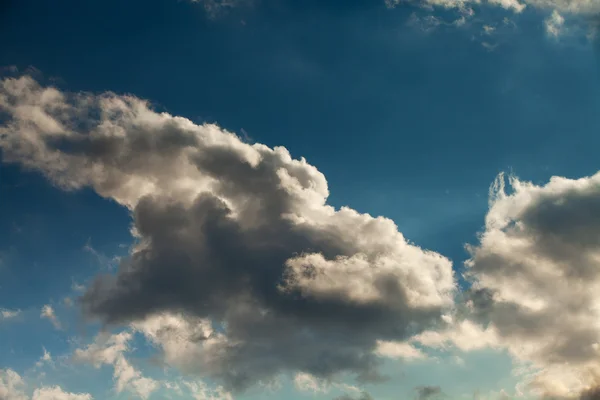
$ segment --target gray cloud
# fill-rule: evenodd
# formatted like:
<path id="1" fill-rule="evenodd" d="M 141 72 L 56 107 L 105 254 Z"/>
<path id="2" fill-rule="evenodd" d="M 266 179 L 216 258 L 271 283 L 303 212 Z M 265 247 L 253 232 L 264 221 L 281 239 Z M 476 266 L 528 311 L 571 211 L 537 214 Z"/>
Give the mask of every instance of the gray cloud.
<path id="1" fill-rule="evenodd" d="M 581 400 L 600 400 L 600 386 L 596 386 L 594 387 L 589 389 L 583 392 L 580 397 Z"/>
<path id="2" fill-rule="evenodd" d="M 335 398 L 334 400 L 373 400 L 373 397 L 367 392 L 361 392 L 360 394 L 354 395 L 348 394 L 344 394 Z"/>
<path id="3" fill-rule="evenodd" d="M 442 394 L 442 390 L 441 390 L 440 386 L 420 386 L 415 389 L 417 393 L 417 400 L 429 400 L 439 396 Z"/>
<path id="4" fill-rule="evenodd" d="M 140 98 L 111 94 L 72 94 L 41 86 L 29 77 L 3 80 L 0 86 L 0 109 L 9 117 L 0 130 L 0 144 L 4 159 L 41 172 L 57 185 L 68 190 L 89 186 L 101 195 L 130 208 L 138 244 L 120 264 L 117 274 L 99 276 L 80 300 L 86 314 L 110 324 L 134 324 L 163 351 L 165 359 L 187 371 L 212 376 L 239 391 L 259 381 L 267 381 L 284 371 L 303 371 L 327 380 L 342 372 L 353 373 L 359 381 L 383 380 L 378 371 L 379 358 L 374 353 L 379 340 L 403 340 L 421 331 L 445 325 L 441 317 L 453 304 L 455 285 L 450 261 L 438 254 L 421 249 L 407 242 L 391 220 L 359 213 L 349 208 L 336 210 L 326 204 L 328 193 L 326 178 L 303 159 L 293 160 L 285 148 L 249 145 L 215 125 L 195 125 L 187 119 L 156 113 Z M 170 329 L 155 328 L 155 318 L 176 318 Z M 196 356 L 195 360 L 170 357 L 183 349 Z"/>

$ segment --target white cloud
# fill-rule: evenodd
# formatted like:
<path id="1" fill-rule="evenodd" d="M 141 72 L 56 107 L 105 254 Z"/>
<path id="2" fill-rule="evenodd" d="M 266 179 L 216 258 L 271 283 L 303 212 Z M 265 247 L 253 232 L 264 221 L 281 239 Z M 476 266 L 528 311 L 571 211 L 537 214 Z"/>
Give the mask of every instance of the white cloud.
<path id="1" fill-rule="evenodd" d="M 0 321 L 2 320 L 6 320 L 15 318 L 21 314 L 21 310 L 16 309 L 14 310 L 0 308 Z"/>
<path id="2" fill-rule="evenodd" d="M 342 382 L 321 379 L 310 374 L 302 372 L 295 374 L 293 381 L 294 387 L 301 392 L 311 393 L 315 395 L 329 393 L 333 390 L 344 393 L 348 396 L 351 394 L 359 394 L 363 392 L 359 387 Z"/>
<path id="3" fill-rule="evenodd" d="M 188 389 L 192 397 L 196 400 L 233 400 L 232 395 L 221 387 L 213 390 L 209 388 L 204 382 L 200 381 L 185 381 L 184 379 L 183 383 Z"/>
<path id="4" fill-rule="evenodd" d="M 0 399 L 5 400 L 27 400 L 24 390 L 24 382 L 20 375 L 14 371 L 10 369 L 0 369 Z"/>
<path id="5" fill-rule="evenodd" d="M 132 337 L 131 333 L 127 332 L 123 332 L 109 336 L 102 334 L 98 335 L 95 342 L 83 349 L 76 349 L 74 353 L 74 360 L 79 361 L 87 362 L 98 368 L 104 364 L 112 366 L 116 392 L 120 393 L 126 390 L 133 394 L 138 396 L 143 399 L 147 399 L 151 393 L 158 389 L 159 383 L 153 379 L 142 376 L 141 372 L 135 369 L 126 358 L 124 353 L 130 350 L 128 344 Z"/>
<path id="6" fill-rule="evenodd" d="M 427 358 L 427 355 L 409 343 L 402 342 L 384 341 L 378 341 L 377 344 L 376 352 L 379 356 L 391 358 L 409 360 L 422 359 Z"/>
<path id="7" fill-rule="evenodd" d="M 329 391 L 329 386 L 326 382 L 319 379 L 308 373 L 301 372 L 296 374 L 294 378 L 294 385 L 296 389 L 302 392 L 325 393 Z"/>
<path id="8" fill-rule="evenodd" d="M 0 369 L 0 399 L 3 400 L 93 400 L 92 395 L 85 393 L 72 393 L 66 392 L 58 386 L 36 388 L 33 393 L 32 397 L 27 396 L 25 392 L 26 386 L 24 381 L 20 375 L 11 369 Z"/>
<path id="9" fill-rule="evenodd" d="M 554 10 L 551 15 L 545 20 L 545 24 L 546 32 L 551 36 L 556 37 L 560 36 L 564 28 L 565 19 L 561 15 L 558 11 Z"/>
<path id="10" fill-rule="evenodd" d="M 525 8 L 526 4 L 521 2 L 517 0 L 488 0 L 490 4 L 495 5 L 497 5 L 505 9 L 514 11 L 514 12 L 518 13 L 522 12 Z"/>
<path id="11" fill-rule="evenodd" d="M 540 395 L 574 397 L 598 383 L 600 368 L 600 174 L 575 180 L 554 176 L 547 185 L 539 186 L 510 177 L 512 193 L 506 194 L 504 176 L 500 175 L 491 191 L 489 211 L 479 245 L 469 248 L 472 256 L 467 263 L 468 275 L 474 282 L 474 289 L 470 305 L 472 318 L 488 325 L 486 329 L 471 328 L 471 335 L 459 335 L 454 338 L 464 349 L 466 342 L 478 340 L 506 347 L 517 360 L 530 363 L 535 372 L 529 376 L 528 389 Z"/>
<path id="12" fill-rule="evenodd" d="M 57 317 L 53 308 L 51 305 L 44 305 L 41 310 L 41 312 L 40 317 L 43 318 L 47 319 L 51 322 L 55 329 L 59 330 L 63 329 L 62 328 L 61 324 Z"/>
<path id="13" fill-rule="evenodd" d="M 50 352 L 49 353 L 45 347 L 43 347 L 43 353 L 39 360 L 36 363 L 36 367 L 41 367 L 45 364 L 52 364 L 53 362 Z"/>
<path id="14" fill-rule="evenodd" d="M 45 387 L 37 389 L 33 392 L 32 400 L 93 400 L 93 398 L 90 394 L 84 393 L 69 393 L 64 391 L 58 386 L 51 387 Z"/>

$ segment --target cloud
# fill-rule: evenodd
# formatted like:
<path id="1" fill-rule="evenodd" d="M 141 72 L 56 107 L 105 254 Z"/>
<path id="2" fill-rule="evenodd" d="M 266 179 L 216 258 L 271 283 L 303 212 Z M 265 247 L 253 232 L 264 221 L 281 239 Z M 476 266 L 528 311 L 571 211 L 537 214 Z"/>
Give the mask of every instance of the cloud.
<path id="1" fill-rule="evenodd" d="M 334 400 L 373 400 L 373 397 L 367 392 L 362 392 L 358 394 L 344 394 L 335 398 Z"/>
<path id="2" fill-rule="evenodd" d="M 408 360 L 419 359 L 423 359 L 428 357 L 422 351 L 416 348 L 410 343 L 389 341 L 378 341 L 377 344 L 376 352 L 379 356 L 391 358 Z"/>
<path id="3" fill-rule="evenodd" d="M 93 399 L 91 395 L 86 393 L 70 393 L 63 391 L 58 385 L 53 387 L 48 387 L 37 389 L 33 392 L 32 400 L 91 400 Z"/>
<path id="4" fill-rule="evenodd" d="M 545 20 L 545 24 L 546 32 L 551 36 L 556 37 L 560 36 L 563 30 L 565 21 L 564 19 L 558 11 L 554 10 L 550 17 Z"/>
<path id="5" fill-rule="evenodd" d="M 534 372 L 528 376 L 528 387 L 533 393 L 558 397 L 577 397 L 581 392 L 594 387 L 600 374 L 600 173 L 575 180 L 554 176 L 547 185 L 540 186 L 511 177 L 509 180 L 512 192 L 507 195 L 504 176 L 500 175 L 492 187 L 490 199 L 490 209 L 486 217 L 485 230 L 481 235 L 479 245 L 468 248 L 472 256 L 467 263 L 467 275 L 475 285 L 468 304 L 471 308 L 471 318 L 488 327 L 479 331 L 488 335 L 487 341 L 506 347 L 517 360 L 531 363 Z"/>
<path id="6" fill-rule="evenodd" d="M 420 386 L 416 388 L 415 389 L 415 390 L 417 394 L 417 400 L 429 400 L 440 396 L 442 393 L 440 386 Z"/>
<path id="7" fill-rule="evenodd" d="M 60 330 L 62 329 L 61 323 L 58 319 L 52 306 L 48 305 L 44 305 L 41 310 L 41 312 L 40 317 L 43 318 L 47 319 L 51 322 L 55 329 Z"/>
<path id="8" fill-rule="evenodd" d="M 324 175 L 303 159 L 293 159 L 285 148 L 246 143 L 215 125 L 196 125 L 187 119 L 153 111 L 147 102 L 134 97 L 105 93 L 99 95 L 66 93 L 51 87 L 42 87 L 30 77 L 4 80 L 0 87 L 0 106 L 9 119 L 0 130 L 0 143 L 4 159 L 41 172 L 57 185 L 68 190 L 90 186 L 101 196 L 112 199 L 130 209 L 138 242 L 129 257 L 121 261 L 118 273 L 97 278 L 80 300 L 87 315 L 111 324 L 139 323 L 138 328 L 153 336 L 167 359 L 182 346 L 199 358 L 177 360 L 187 371 L 202 372 L 222 381 L 228 389 L 240 390 L 285 372 L 305 372 L 326 380 L 342 372 L 352 373 L 361 381 L 379 381 L 377 340 L 402 341 L 424 330 L 446 325 L 441 317 L 453 304 L 455 285 L 451 262 L 445 257 L 408 243 L 391 220 L 359 213 L 347 207 L 337 210 L 326 203 L 329 192 Z M 170 313 L 187 322 L 173 325 L 171 330 L 152 329 L 153 318 L 160 318 Z M 181 331 L 186 342 L 174 334 Z"/>
<path id="9" fill-rule="evenodd" d="M 36 367 L 40 368 L 41 367 L 45 364 L 52 364 L 53 360 L 51 355 L 49 351 L 44 347 L 43 348 L 43 354 L 40 358 L 36 363 Z"/>
<path id="10" fill-rule="evenodd" d="M 21 310 L 15 309 L 17 310 L 12 310 L 8 309 L 0 308 L 0 321 L 5 320 L 7 320 L 15 318 L 21 314 Z"/>
<path id="11" fill-rule="evenodd" d="M 494 0 L 422 0 L 415 3 L 428 7 L 439 7 L 449 9 L 467 9 L 476 6 L 484 5 L 497 6 L 519 13 L 523 11 L 528 6 L 544 10 L 556 10 L 562 12 L 573 14 L 593 15 L 600 12 L 600 3 L 595 0 Z M 388 7 L 392 8 L 404 3 L 409 3 L 409 1 L 403 0 L 385 0 L 385 3 Z"/>
<path id="12" fill-rule="evenodd" d="M 235 8 L 242 6 L 249 6 L 254 4 L 255 0 L 189 0 L 193 3 L 201 4 L 209 17 L 214 18 L 222 15 Z"/>
<path id="13" fill-rule="evenodd" d="M 296 389 L 302 392 L 322 393 L 326 393 L 329 389 L 326 383 L 320 380 L 309 374 L 303 372 L 299 372 L 294 378 L 294 385 Z"/>
<path id="14" fill-rule="evenodd" d="M 556 10 L 562 12 L 576 14 L 593 15 L 600 12 L 600 3 L 595 0 L 526 0 L 526 3 L 539 8 L 552 10 Z"/>
<path id="15" fill-rule="evenodd" d="M 10 369 L 0 369 L 0 399 L 3 400 L 93 400 L 92 395 L 85 393 L 72 393 L 66 392 L 58 386 L 36 388 L 31 398 L 25 394 L 25 382 L 18 373 Z"/>
<path id="16" fill-rule="evenodd" d="M 120 393 L 126 390 L 133 394 L 138 396 L 143 399 L 147 399 L 159 386 L 158 382 L 150 378 L 145 377 L 129 363 L 124 354 L 129 350 L 128 342 L 131 340 L 132 336 L 130 332 L 123 332 L 109 336 L 101 334 L 97 337 L 95 342 L 83 349 L 76 349 L 74 353 L 74 360 L 81 362 L 87 362 L 98 368 L 104 364 L 112 366 L 116 392 Z"/>
<path id="17" fill-rule="evenodd" d="M 27 400 L 27 397 L 24 392 L 24 382 L 20 375 L 14 371 L 10 369 L 0 369 L 0 400 Z"/>

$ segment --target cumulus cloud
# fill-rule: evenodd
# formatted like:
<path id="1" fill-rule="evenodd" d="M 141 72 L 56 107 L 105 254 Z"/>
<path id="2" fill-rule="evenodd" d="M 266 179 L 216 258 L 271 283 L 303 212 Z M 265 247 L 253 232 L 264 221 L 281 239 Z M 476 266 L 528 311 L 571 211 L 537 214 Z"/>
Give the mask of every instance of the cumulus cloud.
<path id="1" fill-rule="evenodd" d="M 44 305 L 41 310 L 40 318 L 48 319 L 51 322 L 55 329 L 59 330 L 62 329 L 61 323 L 58 319 L 52 306 L 48 305 Z"/>
<path id="2" fill-rule="evenodd" d="M 342 372 L 352 373 L 361 381 L 381 380 L 375 351 L 378 341 L 402 341 L 420 332 L 445 324 L 441 317 L 453 303 L 455 284 L 451 263 L 447 258 L 408 243 L 391 220 L 327 205 L 328 190 L 326 177 L 304 159 L 293 159 L 285 148 L 246 143 L 215 125 L 196 125 L 187 119 L 153 111 L 147 102 L 134 97 L 105 93 L 99 95 L 65 93 L 26 77 L 1 81 L 0 106 L 8 121 L 0 129 L 0 143 L 4 159 L 41 172 L 57 185 L 68 190 L 90 186 L 100 195 L 130 208 L 138 243 L 129 257 L 121 261 L 117 275 L 102 276 L 90 285 L 80 301 L 87 315 L 111 324 L 134 323 L 163 349 L 166 358 L 186 347 L 199 358 L 175 360 L 189 371 L 202 372 L 221 380 L 228 388 L 241 389 L 284 372 L 306 372 L 320 378 L 331 378 Z M 153 328 L 153 318 L 164 318 L 164 313 L 177 315 L 185 323 L 172 323 L 173 330 Z M 181 331 L 187 342 L 174 334 Z"/>
<path id="3" fill-rule="evenodd" d="M 93 399 L 91 395 L 86 393 L 70 393 L 63 391 L 58 385 L 53 387 L 48 387 L 37 389 L 33 392 L 32 400 L 91 400 Z"/>
<path id="4" fill-rule="evenodd" d="M 11 369 L 0 370 L 0 399 L 3 400 L 93 400 L 92 395 L 85 393 L 71 393 L 64 391 L 61 387 L 57 386 L 36 388 L 31 397 L 27 396 L 25 392 L 25 383 L 21 376 Z"/>
<path id="5" fill-rule="evenodd" d="M 597 385 L 600 374 L 600 173 L 580 179 L 553 177 L 547 185 L 539 186 L 510 177 L 511 194 L 506 192 L 504 175 L 500 175 L 491 190 L 490 207 L 479 244 L 470 248 L 471 257 L 467 263 L 467 275 L 474 283 L 473 295 L 468 303 L 472 310 L 471 317 L 487 327 L 479 331 L 488 337 L 487 341 L 507 347 L 517 360 L 530 362 L 535 371 L 529 378 L 528 387 L 533 393 L 558 397 L 575 397 Z"/>
<path id="6" fill-rule="evenodd" d="M 24 390 L 24 382 L 20 375 L 14 371 L 10 369 L 0 369 L 0 399 L 5 400 L 27 400 Z"/>
<path id="7" fill-rule="evenodd" d="M 126 390 L 133 394 L 138 396 L 143 399 L 147 399 L 159 386 L 158 382 L 150 378 L 144 377 L 141 372 L 134 368 L 123 354 L 129 350 L 128 342 L 132 339 L 132 334 L 128 332 L 121 332 L 121 333 L 108 336 L 101 334 L 97 337 L 95 342 L 83 349 L 76 349 L 74 355 L 74 360 L 82 362 L 87 362 L 98 368 L 103 365 L 108 365 L 112 366 L 116 392 L 120 393 Z"/>

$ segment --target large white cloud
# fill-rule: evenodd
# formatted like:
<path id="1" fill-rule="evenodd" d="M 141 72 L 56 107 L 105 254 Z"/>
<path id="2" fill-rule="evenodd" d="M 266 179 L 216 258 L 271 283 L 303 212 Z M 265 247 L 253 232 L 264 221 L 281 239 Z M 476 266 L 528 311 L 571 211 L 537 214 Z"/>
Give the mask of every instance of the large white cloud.
<path id="1" fill-rule="evenodd" d="M 457 320 L 455 327 L 445 332 L 425 332 L 413 340 L 429 346 L 439 347 L 449 342 L 464 350 L 486 346 L 507 348 L 516 360 L 530 366 L 523 389 L 532 393 L 553 398 L 596 398 L 600 375 L 600 173 L 593 176 L 577 179 L 554 177 L 545 185 L 539 186 L 510 177 L 512 193 L 506 194 L 504 176 L 500 175 L 492 187 L 490 205 L 480 243 L 470 248 L 471 256 L 467 263 L 467 275 L 474 283 L 471 293 L 466 296 L 469 300 L 465 303 L 468 319 Z"/>
<path id="2" fill-rule="evenodd" d="M 88 289 L 81 301 L 86 312 L 109 323 L 133 323 L 162 346 L 167 357 L 182 345 L 172 334 L 179 329 L 196 335 L 194 351 L 202 355 L 196 361 L 180 362 L 187 370 L 202 372 L 221 380 L 229 388 L 242 389 L 259 381 L 267 381 L 283 371 L 303 371 L 320 378 L 330 378 L 341 372 L 352 372 L 361 380 L 379 380 L 377 348 L 380 341 L 401 341 L 423 330 L 445 324 L 441 317 L 453 304 L 455 285 L 450 260 L 408 243 L 391 220 L 362 214 L 348 208 L 337 210 L 326 204 L 328 192 L 326 177 L 304 159 L 294 160 L 285 148 L 246 143 L 215 125 L 196 125 L 189 120 L 153 111 L 146 102 L 134 97 L 105 93 L 100 95 L 66 93 L 50 87 L 42 87 L 30 77 L 3 80 L 0 86 L 0 108 L 8 118 L 0 130 L 0 144 L 4 159 L 41 172 L 61 188 L 72 189 L 90 186 L 99 194 L 130 208 L 139 242 L 129 258 L 122 260 L 117 276 L 101 276 Z M 167 315 L 178 315 L 185 320 L 179 328 L 167 332 L 155 329 L 153 323 Z"/>

